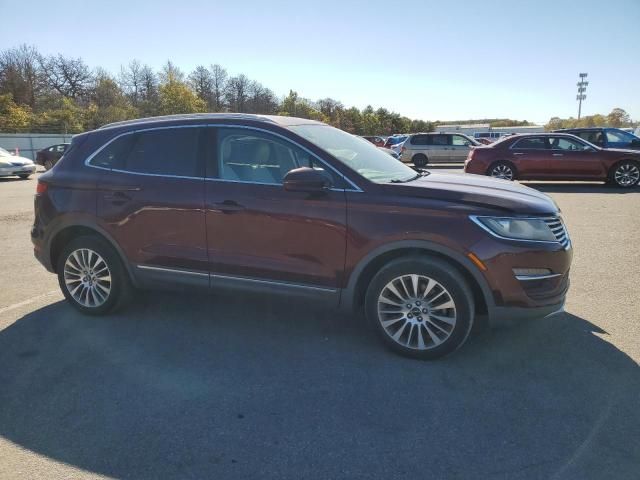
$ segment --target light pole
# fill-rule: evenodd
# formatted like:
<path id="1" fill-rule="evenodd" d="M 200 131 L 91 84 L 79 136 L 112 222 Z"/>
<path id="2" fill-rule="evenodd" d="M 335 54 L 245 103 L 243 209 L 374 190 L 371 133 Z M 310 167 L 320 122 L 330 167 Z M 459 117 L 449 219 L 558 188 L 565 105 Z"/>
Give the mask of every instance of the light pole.
<path id="1" fill-rule="evenodd" d="M 578 119 L 579 121 L 581 117 L 581 107 L 582 101 L 586 99 L 586 88 L 590 82 L 584 80 L 588 75 L 588 73 L 579 73 L 580 81 L 577 83 L 578 91 L 576 98 L 579 102 Z"/>

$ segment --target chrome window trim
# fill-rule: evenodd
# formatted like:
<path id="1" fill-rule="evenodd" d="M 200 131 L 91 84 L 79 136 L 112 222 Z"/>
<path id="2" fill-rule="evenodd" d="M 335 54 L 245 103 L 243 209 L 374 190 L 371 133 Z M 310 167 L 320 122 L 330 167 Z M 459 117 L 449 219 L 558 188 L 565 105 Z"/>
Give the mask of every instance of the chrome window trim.
<path id="1" fill-rule="evenodd" d="M 114 169 L 90 164 L 91 160 L 110 144 L 123 136 L 130 135 L 141 132 L 181 128 L 238 128 L 258 131 L 277 136 L 295 145 L 308 153 L 343 179 L 354 188 L 336 189 L 329 189 L 333 191 L 364 192 L 352 180 L 322 159 L 316 154 L 297 142 L 285 136 L 267 129 L 252 126 L 228 124 L 204 124 L 163 126 L 144 128 L 132 129 L 117 135 L 101 146 L 84 160 L 84 165 L 88 167 L 110 171 L 146 176 L 162 177 L 168 178 L 191 179 L 213 181 L 232 181 L 238 183 L 273 185 L 283 185 L 279 183 L 269 183 L 238 181 L 229 180 L 217 178 L 211 178 L 204 176 L 182 176 L 167 174 L 159 174 L 129 171 L 130 170 Z"/>
<path id="2" fill-rule="evenodd" d="M 531 281 L 555 278 L 563 275 L 559 273 L 556 274 L 552 274 L 534 275 L 515 275 L 515 279 L 522 281 Z"/>
<path id="3" fill-rule="evenodd" d="M 525 220 L 560 220 L 566 233 L 566 228 L 561 220 L 559 216 L 555 217 L 554 216 L 538 217 L 519 217 L 513 216 L 513 217 L 480 215 L 482 216 L 474 215 L 469 215 L 469 218 L 477 225 L 494 237 L 504 240 L 519 242 L 533 243 L 556 244 L 562 246 L 562 242 L 558 240 L 550 241 L 521 239 L 502 236 L 496 233 L 485 225 L 478 219 L 482 218 L 499 218 Z M 568 243 L 565 249 L 569 249 L 572 245 L 567 232 L 567 237 Z"/>

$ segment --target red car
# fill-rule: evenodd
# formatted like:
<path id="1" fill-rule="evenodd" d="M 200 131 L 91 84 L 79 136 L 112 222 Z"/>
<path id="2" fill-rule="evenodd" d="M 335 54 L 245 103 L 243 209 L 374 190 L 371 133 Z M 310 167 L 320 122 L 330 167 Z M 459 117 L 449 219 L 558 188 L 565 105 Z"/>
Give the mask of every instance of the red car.
<path id="1" fill-rule="evenodd" d="M 605 181 L 624 188 L 629 188 L 637 185 L 640 179 L 640 152 L 616 149 L 603 149 L 573 135 L 556 133 L 548 134 L 530 134 L 510 136 L 489 146 L 479 147 L 471 150 L 465 163 L 465 172 L 495 177 L 510 180 L 520 179 L 525 180 L 594 180 Z"/>

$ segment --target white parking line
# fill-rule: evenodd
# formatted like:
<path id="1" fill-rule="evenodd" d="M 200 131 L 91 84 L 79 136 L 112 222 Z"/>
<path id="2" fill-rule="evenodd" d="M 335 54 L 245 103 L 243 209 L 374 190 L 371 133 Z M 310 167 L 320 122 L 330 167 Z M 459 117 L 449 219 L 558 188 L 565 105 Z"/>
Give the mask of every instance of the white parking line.
<path id="1" fill-rule="evenodd" d="M 8 311 L 10 311 L 35 302 L 54 294 L 59 293 L 59 290 L 53 290 L 37 296 L 31 298 L 27 300 L 4 307 L 0 309 L 0 315 Z"/>

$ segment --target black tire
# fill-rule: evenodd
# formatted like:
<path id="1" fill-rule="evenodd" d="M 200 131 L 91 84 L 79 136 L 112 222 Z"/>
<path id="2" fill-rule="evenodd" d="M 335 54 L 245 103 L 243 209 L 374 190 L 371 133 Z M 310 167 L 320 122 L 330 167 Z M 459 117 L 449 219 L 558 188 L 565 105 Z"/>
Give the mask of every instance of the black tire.
<path id="1" fill-rule="evenodd" d="M 494 178 L 498 178 L 512 181 L 517 179 L 517 171 L 514 165 L 507 161 L 499 161 L 492 164 L 486 171 L 486 175 Z"/>
<path id="2" fill-rule="evenodd" d="M 620 188 L 631 188 L 637 185 L 640 181 L 640 163 L 630 160 L 624 160 L 611 167 L 608 178 L 609 183 Z"/>
<path id="3" fill-rule="evenodd" d="M 23 180 L 27 180 L 31 175 L 32 174 L 21 174 L 17 176 L 19 177 L 19 178 Z"/>
<path id="4" fill-rule="evenodd" d="M 412 162 L 416 168 L 422 168 L 426 167 L 428 163 L 428 159 L 426 155 L 422 154 L 417 154 L 412 157 Z"/>
<path id="5" fill-rule="evenodd" d="M 60 288 L 68 302 L 80 312 L 91 315 L 103 315 L 123 307 L 131 298 L 133 290 L 129 276 L 120 259 L 118 254 L 110 244 L 98 236 L 82 236 L 72 240 L 62 249 L 57 262 L 57 271 Z M 110 290 L 103 303 L 96 306 L 90 306 L 84 305 L 74 298 L 65 280 L 65 264 L 72 253 L 81 249 L 87 249 L 99 255 L 106 265 L 110 274 Z"/>
<path id="6" fill-rule="evenodd" d="M 43 165 L 46 171 L 49 171 L 52 167 L 53 169 L 54 164 L 50 159 L 46 159 Z"/>
<path id="7" fill-rule="evenodd" d="M 463 345 L 467 339 L 472 328 L 475 314 L 473 296 L 469 287 L 461 274 L 450 264 L 442 260 L 425 255 L 406 257 L 395 260 L 386 265 L 374 276 L 367 290 L 365 298 L 365 313 L 368 321 L 378 333 L 386 345 L 399 354 L 413 358 L 428 360 L 439 358 L 454 351 Z M 401 326 L 394 332 L 389 331 L 393 326 L 387 325 L 387 331 L 382 323 L 385 313 L 379 311 L 379 305 L 386 305 L 380 301 L 381 295 L 388 285 L 399 277 L 412 274 L 422 276 L 418 284 L 418 292 L 423 287 L 425 292 L 428 287 L 428 278 L 438 283 L 423 300 L 423 307 L 412 306 L 413 309 L 426 307 L 422 312 L 437 306 L 430 303 L 429 297 L 436 303 L 449 297 L 455 308 L 455 324 L 450 327 L 433 317 L 433 310 L 426 313 L 417 313 L 407 310 L 397 324 Z M 447 336 L 437 345 L 430 337 L 429 330 L 444 337 L 443 332 L 438 330 L 435 323 L 450 329 Z M 419 349 L 418 336 L 422 337 L 424 349 Z M 434 308 L 441 315 L 446 311 L 451 313 L 452 309 L 448 310 Z M 397 341 L 392 338 L 392 334 L 397 335 L 402 328 L 405 332 L 401 332 Z M 409 286 L 405 287 L 407 294 L 412 287 L 409 281 Z M 390 308 L 404 308 L 410 305 L 404 305 Z M 442 296 L 441 286 L 447 296 Z M 402 339 L 407 332 L 406 342 Z M 407 325 L 409 325 L 410 331 L 406 332 Z M 417 299 L 419 294 L 415 291 Z"/>

